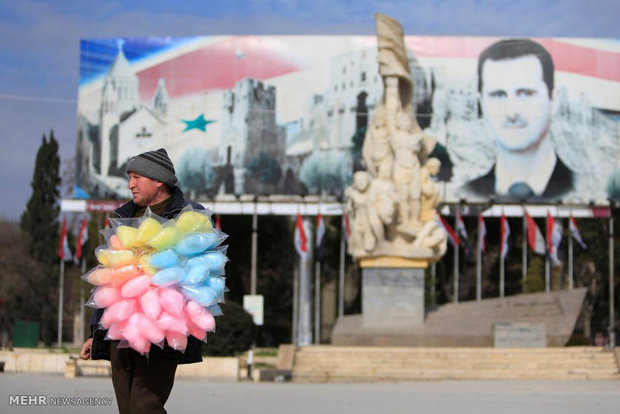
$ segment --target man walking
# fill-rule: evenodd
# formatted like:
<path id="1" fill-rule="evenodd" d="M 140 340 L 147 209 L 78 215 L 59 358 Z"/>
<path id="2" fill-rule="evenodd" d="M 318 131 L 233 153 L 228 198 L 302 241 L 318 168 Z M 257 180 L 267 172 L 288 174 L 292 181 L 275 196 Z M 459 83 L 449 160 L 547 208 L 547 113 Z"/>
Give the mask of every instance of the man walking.
<path id="1" fill-rule="evenodd" d="M 96 309 L 91 322 L 91 337 L 85 341 L 80 355 L 81 359 L 106 359 L 111 361 L 112 380 L 120 413 L 166 413 L 164 406 L 172 390 L 177 364 L 201 362 L 201 342 L 192 336 L 189 336 L 186 350 L 182 353 L 166 345 L 161 349 L 152 345 L 148 356 L 144 356 L 130 348 L 118 348 L 118 341 L 105 340 L 107 331 L 100 328 L 98 323 L 105 309 Z M 191 203 L 195 209 L 204 209 L 200 204 L 186 201 L 177 183 L 174 167 L 165 149 L 161 148 L 155 151 L 146 152 L 133 157 L 128 161 L 127 170 L 129 177 L 129 187 L 133 199 L 116 210 L 116 215 L 121 218 L 141 217 L 148 207 L 154 213 L 166 219 L 175 218 L 186 205 Z"/>

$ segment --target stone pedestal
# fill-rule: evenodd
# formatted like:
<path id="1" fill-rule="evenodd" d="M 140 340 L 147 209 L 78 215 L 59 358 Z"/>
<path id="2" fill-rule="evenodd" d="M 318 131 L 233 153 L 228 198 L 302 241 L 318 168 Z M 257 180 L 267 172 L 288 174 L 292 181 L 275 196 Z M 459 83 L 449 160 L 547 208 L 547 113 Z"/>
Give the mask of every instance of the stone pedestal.
<path id="1" fill-rule="evenodd" d="M 362 311 L 363 327 L 365 331 L 402 329 L 407 330 L 424 325 L 424 268 L 412 268 L 368 267 L 362 269 Z"/>

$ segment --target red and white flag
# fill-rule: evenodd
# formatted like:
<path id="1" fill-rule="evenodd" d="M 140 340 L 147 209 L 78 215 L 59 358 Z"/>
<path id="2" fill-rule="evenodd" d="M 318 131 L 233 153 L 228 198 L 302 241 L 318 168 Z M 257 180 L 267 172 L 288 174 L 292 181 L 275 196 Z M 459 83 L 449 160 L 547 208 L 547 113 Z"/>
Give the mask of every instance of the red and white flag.
<path id="1" fill-rule="evenodd" d="M 218 214 L 216 214 L 215 219 L 215 226 L 216 230 L 221 231 L 221 224 L 220 215 Z"/>
<path id="2" fill-rule="evenodd" d="M 441 214 L 437 213 L 440 221 L 440 225 L 443 227 L 447 234 L 449 240 L 453 246 L 457 246 L 461 243 L 458 236 L 454 230 Z"/>
<path id="3" fill-rule="evenodd" d="M 540 230 L 536 224 L 533 218 L 525 210 L 524 212 L 527 222 L 527 236 L 528 244 L 530 248 L 534 253 L 542 255 L 546 254 L 545 242 L 544 238 Z"/>
<path id="4" fill-rule="evenodd" d="M 82 250 L 88 239 L 88 232 L 86 215 L 84 215 L 81 225 L 80 230 L 77 237 L 75 253 L 75 261 L 78 262 L 82 257 L 83 252 Z"/>
<path id="5" fill-rule="evenodd" d="M 68 261 L 72 260 L 72 254 L 69 248 L 67 240 L 66 229 L 66 218 L 63 216 L 59 246 L 58 253 L 59 259 L 62 261 Z"/>
<path id="6" fill-rule="evenodd" d="M 457 228 L 458 234 L 464 242 L 468 240 L 469 240 L 467 231 L 462 217 L 460 211 L 457 210 Z"/>
<path id="7" fill-rule="evenodd" d="M 587 245 L 584 243 L 574 218 L 571 213 L 569 220 L 569 226 L 571 235 L 583 249 L 587 249 Z"/>
<path id="8" fill-rule="evenodd" d="M 502 260 L 504 261 L 509 249 L 508 239 L 509 241 L 510 230 L 509 223 L 503 211 L 500 220 L 500 255 Z"/>
<path id="9" fill-rule="evenodd" d="M 547 235 L 547 248 L 551 259 L 553 264 L 556 265 L 560 263 L 558 256 L 558 247 L 561 242 L 562 238 L 562 232 L 561 225 L 555 221 L 554 216 L 553 218 L 548 210 L 546 225 Z"/>
<path id="10" fill-rule="evenodd" d="M 299 213 L 297 216 L 294 238 L 295 249 L 296 249 L 301 258 L 306 258 L 308 254 L 308 241 L 306 233 L 304 227 L 302 218 Z"/>
<path id="11" fill-rule="evenodd" d="M 480 247 L 479 245 L 480 250 L 483 254 L 486 253 L 486 227 L 484 219 L 481 212 L 480 211 L 478 216 L 479 224 L 479 239 Z"/>
<path id="12" fill-rule="evenodd" d="M 321 246 L 325 233 L 326 229 L 325 228 L 325 224 L 322 216 L 320 212 L 319 212 L 317 216 L 316 231 L 316 241 L 315 245 L 318 250 Z"/>

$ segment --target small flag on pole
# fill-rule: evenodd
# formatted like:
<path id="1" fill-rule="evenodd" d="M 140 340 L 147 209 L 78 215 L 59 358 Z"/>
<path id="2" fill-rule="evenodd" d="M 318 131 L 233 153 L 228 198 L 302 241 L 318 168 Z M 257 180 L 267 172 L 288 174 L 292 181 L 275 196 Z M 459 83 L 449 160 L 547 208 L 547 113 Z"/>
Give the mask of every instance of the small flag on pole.
<path id="1" fill-rule="evenodd" d="M 469 240 L 467 231 L 462 217 L 460 211 L 457 211 L 457 230 L 463 242 Z"/>
<path id="2" fill-rule="evenodd" d="M 500 220 L 500 251 L 501 259 L 504 261 L 509 249 L 509 244 L 508 244 L 510 232 L 510 228 L 506 217 L 503 211 Z"/>
<path id="3" fill-rule="evenodd" d="M 536 224 L 533 218 L 525 211 L 526 218 L 527 222 L 527 236 L 528 244 L 530 248 L 534 253 L 542 255 L 546 254 L 545 241 L 542 234 L 540 230 Z"/>
<path id="4" fill-rule="evenodd" d="M 88 235 L 87 220 L 86 215 L 84 215 L 79 232 L 77 238 L 75 253 L 75 258 L 76 264 L 82 257 L 83 251 L 83 247 L 86 243 L 88 239 Z"/>
<path id="5" fill-rule="evenodd" d="M 547 247 L 549 254 L 550 259 L 555 266 L 561 263 L 558 257 L 558 247 L 561 242 L 562 238 L 562 232 L 561 225 L 555 221 L 554 217 L 553 217 L 548 210 L 546 226 L 547 234 Z"/>
<path id="6" fill-rule="evenodd" d="M 584 243 L 574 218 L 571 213 L 569 220 L 569 225 L 571 236 L 575 239 L 582 249 L 587 249 L 587 245 Z"/>
<path id="7" fill-rule="evenodd" d="M 63 215 L 59 247 L 58 252 L 59 259 L 62 261 L 68 261 L 72 260 L 72 254 L 69 248 L 67 240 L 66 229 L 66 219 Z"/>
<path id="8" fill-rule="evenodd" d="M 479 210 L 479 227 L 480 235 L 479 240 L 480 246 L 480 250 L 483 254 L 486 253 L 486 227 L 484 219 L 481 212 Z"/>
<path id="9" fill-rule="evenodd" d="M 441 214 L 438 214 L 440 221 L 441 226 L 443 227 L 447 234 L 449 240 L 453 246 L 457 246 L 461 243 L 458 236 L 454 230 L 449 224 L 443 217 Z"/>
<path id="10" fill-rule="evenodd" d="M 302 218 L 300 214 L 297 214 L 296 226 L 294 236 L 295 249 L 296 249 L 301 258 L 306 258 L 308 253 L 308 242 L 304 227 Z"/>

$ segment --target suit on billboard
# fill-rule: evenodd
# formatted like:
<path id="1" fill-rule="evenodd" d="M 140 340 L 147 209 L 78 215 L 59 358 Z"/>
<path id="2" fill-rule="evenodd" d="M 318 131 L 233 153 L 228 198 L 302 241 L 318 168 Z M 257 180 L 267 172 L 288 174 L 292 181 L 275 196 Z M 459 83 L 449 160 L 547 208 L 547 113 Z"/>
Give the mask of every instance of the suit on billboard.
<path id="1" fill-rule="evenodd" d="M 573 189 L 574 185 L 574 172 L 570 169 L 557 156 L 557 161 L 549 180 L 543 192 L 539 195 L 531 195 L 527 200 L 555 200 Z M 496 164 L 491 169 L 487 174 L 470 181 L 463 186 L 463 190 L 470 194 L 482 197 L 496 196 L 495 190 L 496 184 Z M 499 196 L 500 200 L 512 201 L 522 201 L 516 196 L 508 194 Z"/>

